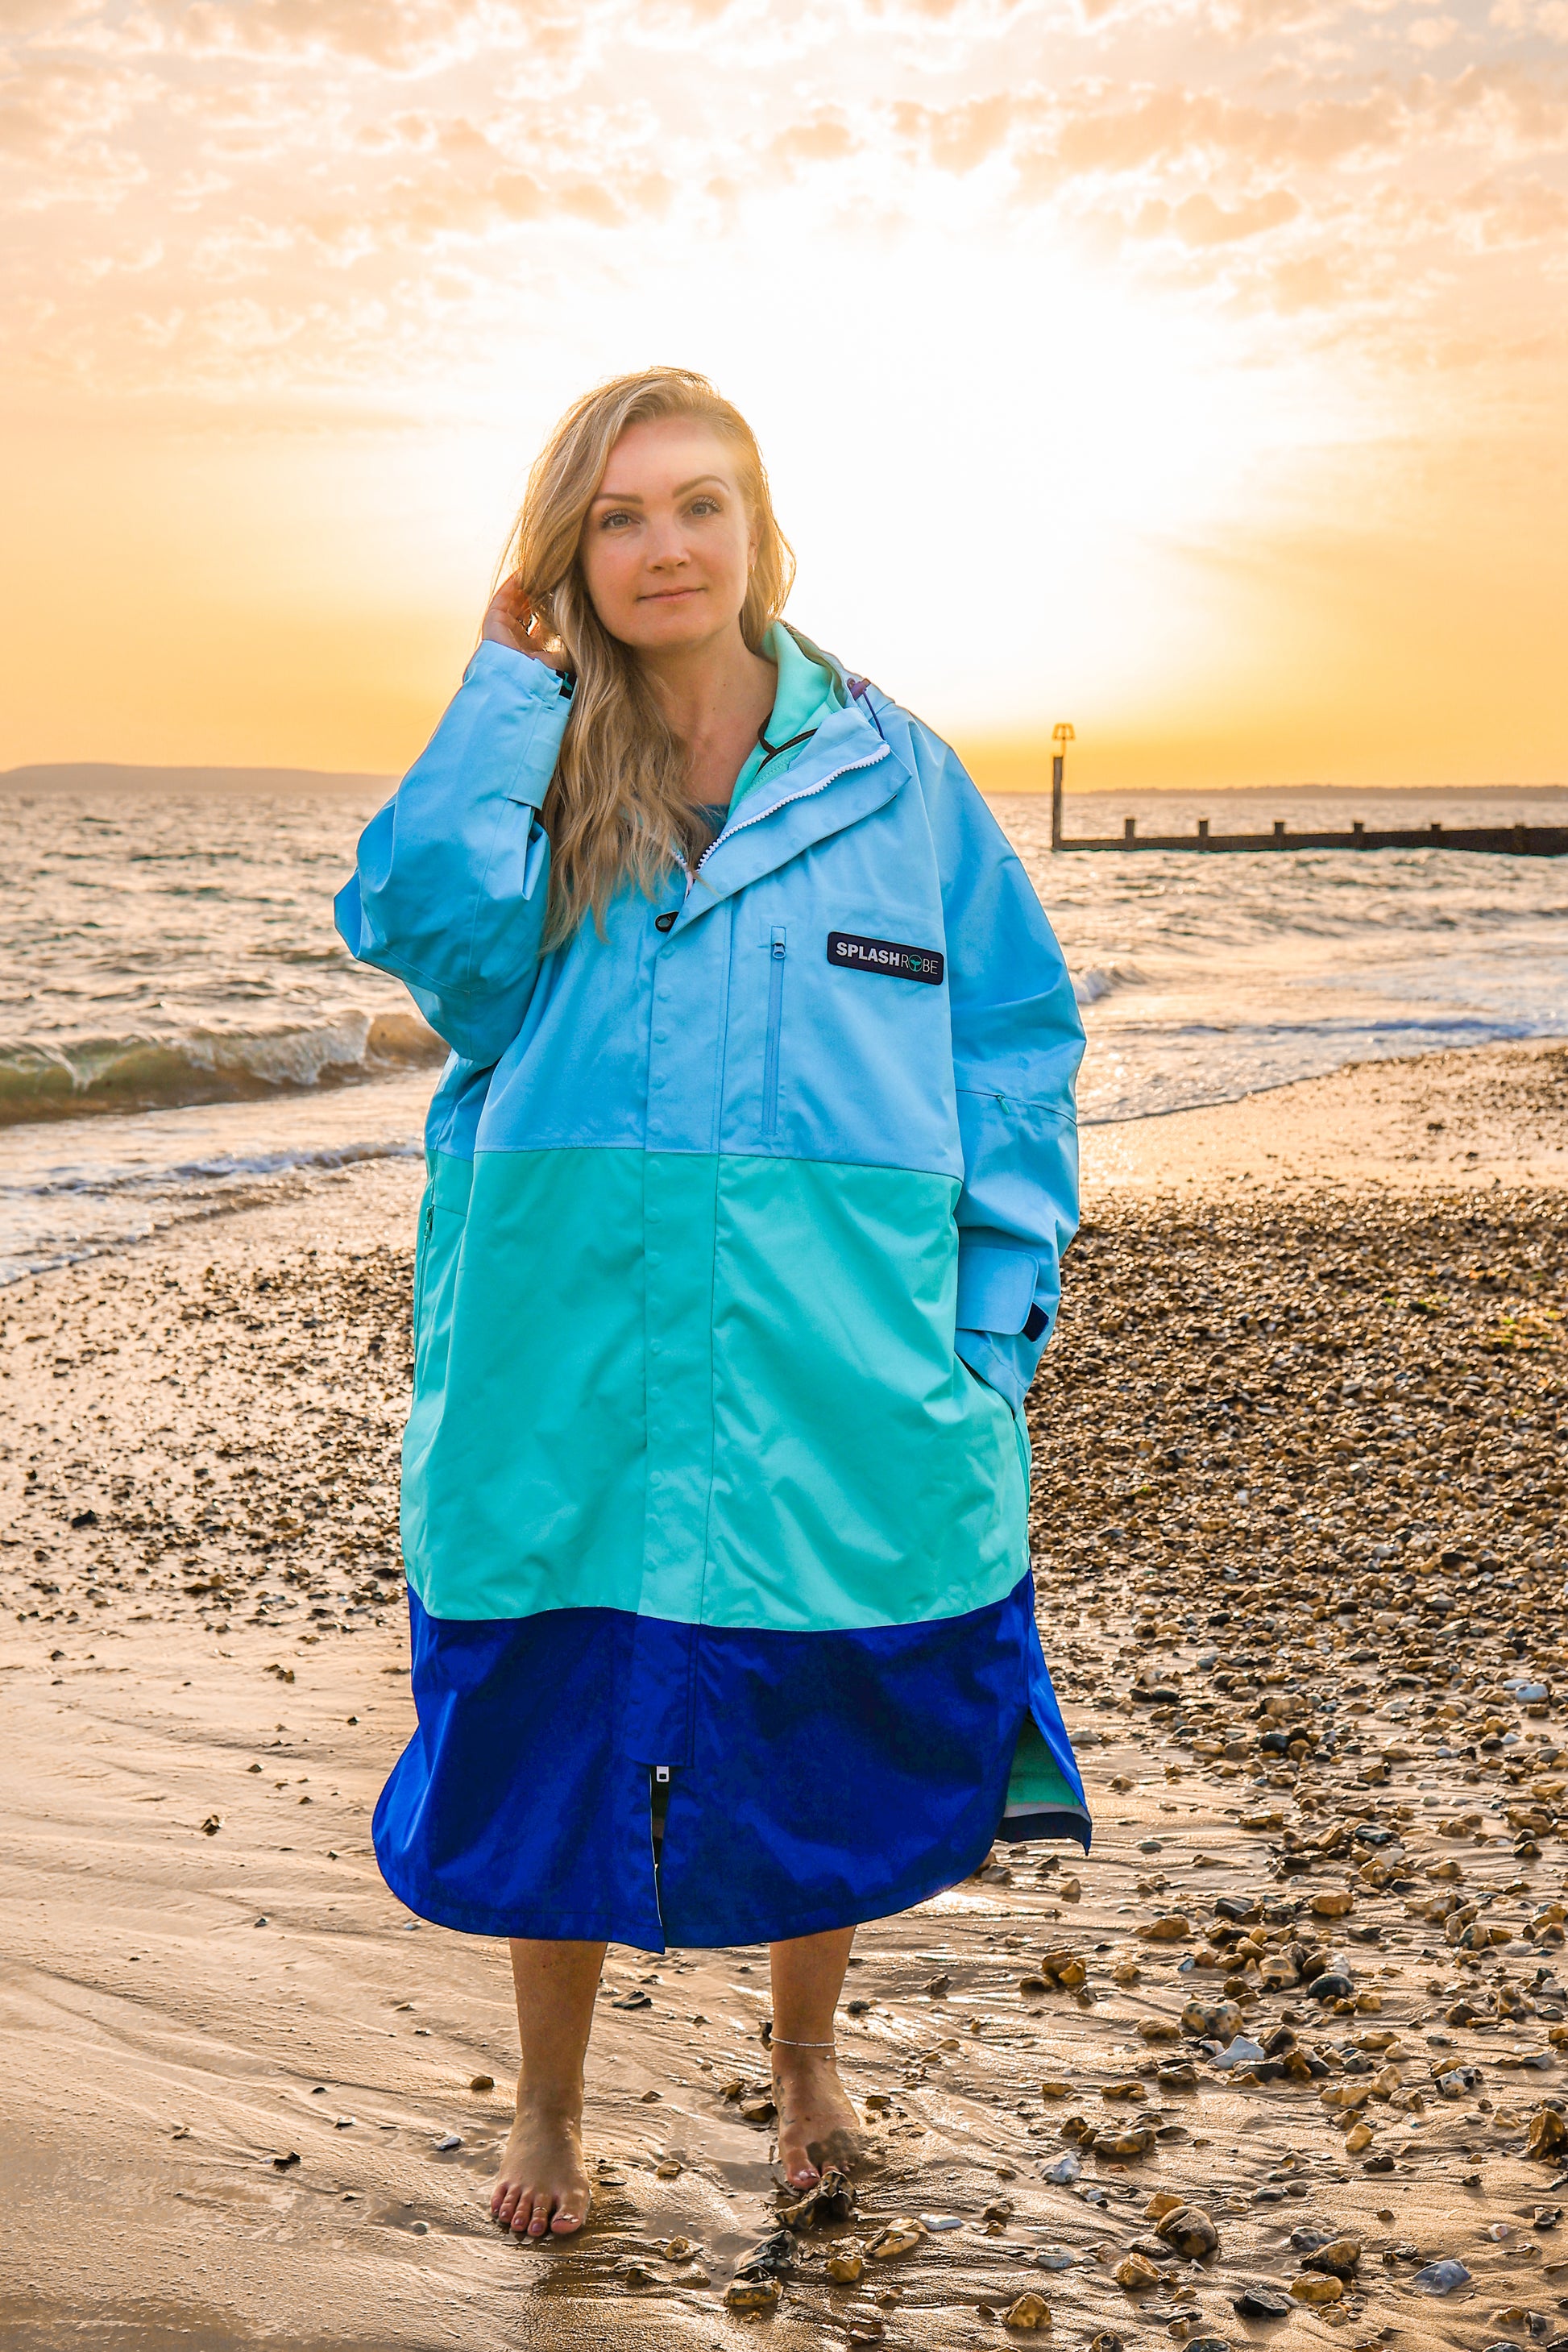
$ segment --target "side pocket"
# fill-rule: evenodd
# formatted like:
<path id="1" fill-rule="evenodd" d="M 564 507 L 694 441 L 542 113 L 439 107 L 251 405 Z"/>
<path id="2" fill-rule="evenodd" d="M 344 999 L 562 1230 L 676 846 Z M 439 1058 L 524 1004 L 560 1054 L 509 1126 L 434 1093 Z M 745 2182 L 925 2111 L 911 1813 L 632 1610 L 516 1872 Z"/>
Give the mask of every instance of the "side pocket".
<path id="1" fill-rule="evenodd" d="M 780 1075 L 780 1045 L 787 934 L 784 926 L 773 927 L 771 939 L 768 1013 L 763 1071 L 762 1133 L 763 1142 L 770 1144 L 775 1139 L 778 1118 Z"/>
<path id="2" fill-rule="evenodd" d="M 426 1388 L 431 1369 L 432 1338 L 439 1335 L 442 1342 L 436 1354 L 444 1363 L 445 1330 L 452 1310 L 456 1265 L 465 1232 L 473 1162 L 440 1152 L 434 1157 L 430 1178 L 422 1199 L 416 1252 L 413 1304 L 414 1387 L 417 1397 Z"/>

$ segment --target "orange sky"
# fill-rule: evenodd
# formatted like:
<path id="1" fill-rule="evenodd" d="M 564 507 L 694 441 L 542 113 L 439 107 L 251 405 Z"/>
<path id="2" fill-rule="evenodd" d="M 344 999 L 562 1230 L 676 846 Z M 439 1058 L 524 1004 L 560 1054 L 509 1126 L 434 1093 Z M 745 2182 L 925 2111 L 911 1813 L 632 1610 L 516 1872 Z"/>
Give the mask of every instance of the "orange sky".
<path id="1" fill-rule="evenodd" d="M 0 586 L 0 763 L 87 759 L 402 769 L 457 681 L 528 462 L 553 415 L 587 382 L 656 359 L 706 367 L 757 424 L 802 567 L 791 617 L 960 741 L 984 782 L 1029 782 L 1054 719 L 1075 722 L 1077 784 L 1568 782 L 1568 0 L 1489 0 L 1451 13 L 1384 0 L 1154 0 L 1016 6 L 1005 0 L 0 0 L 0 200 L 5 204 L 0 487 L 8 524 Z"/>

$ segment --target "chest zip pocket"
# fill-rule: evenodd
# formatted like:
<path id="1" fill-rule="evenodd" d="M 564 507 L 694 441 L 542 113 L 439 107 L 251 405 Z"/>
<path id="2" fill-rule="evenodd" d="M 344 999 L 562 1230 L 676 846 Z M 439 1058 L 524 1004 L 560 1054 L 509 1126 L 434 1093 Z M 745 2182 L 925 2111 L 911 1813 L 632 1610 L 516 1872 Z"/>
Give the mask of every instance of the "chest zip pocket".
<path id="1" fill-rule="evenodd" d="M 776 1136 L 780 1076 L 780 1045 L 786 946 L 785 927 L 778 926 L 772 930 L 768 1008 L 763 1071 L 762 1130 L 763 1142 L 771 1144 Z"/>

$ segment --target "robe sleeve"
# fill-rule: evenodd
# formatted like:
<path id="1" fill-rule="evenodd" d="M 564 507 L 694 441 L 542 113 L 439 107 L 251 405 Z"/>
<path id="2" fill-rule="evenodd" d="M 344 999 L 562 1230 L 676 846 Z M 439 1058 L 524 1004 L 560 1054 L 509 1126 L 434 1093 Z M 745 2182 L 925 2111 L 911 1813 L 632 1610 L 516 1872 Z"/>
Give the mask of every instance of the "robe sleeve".
<path id="1" fill-rule="evenodd" d="M 1058 1315 L 1061 1257 L 1079 1223 L 1078 1139 L 1074 1087 L 1086 1040 L 1065 960 L 1025 867 L 954 754 L 928 735 L 921 751 L 940 757 L 940 772 L 927 785 L 943 891 L 955 1082 L 964 1176 L 955 1213 L 959 1234 L 956 1352 L 1018 1411 Z"/>
<path id="2" fill-rule="evenodd" d="M 531 656 L 488 640 L 481 642 L 424 753 L 360 836 L 355 872 L 334 900 L 337 928 L 353 955 L 401 979 L 431 1026 L 466 1062 L 493 1065 L 520 1032 L 536 975 L 548 894 L 550 846 L 539 819 L 570 710 L 570 690 L 555 671 Z"/>

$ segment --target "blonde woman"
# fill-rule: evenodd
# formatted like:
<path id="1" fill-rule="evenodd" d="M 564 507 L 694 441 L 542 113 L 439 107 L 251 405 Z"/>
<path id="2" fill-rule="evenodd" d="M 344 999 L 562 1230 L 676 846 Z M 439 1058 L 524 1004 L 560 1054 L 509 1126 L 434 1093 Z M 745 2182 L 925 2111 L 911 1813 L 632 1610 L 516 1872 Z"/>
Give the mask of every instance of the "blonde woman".
<path id="1" fill-rule="evenodd" d="M 416 1386 L 404 1449 L 403 1520 L 418 1725 L 377 1806 L 376 1851 L 390 1887 L 427 1920 L 510 1940 L 522 2053 L 515 2119 L 491 2204 L 500 2224 L 533 2238 L 575 2232 L 590 2206 L 581 2134 L 584 2057 L 605 1945 L 771 1946 L 779 2166 L 796 2190 L 853 2151 L 858 2118 L 837 2075 L 833 2020 L 856 1924 L 912 1906 L 972 1873 L 997 1835 L 1089 1837 L 1082 1788 L 1041 1654 L 1029 1566 L 1024 1396 L 1058 1307 L 1059 1256 L 1077 1223 L 1074 1083 L 1083 1036 L 1060 953 L 1025 872 L 952 752 L 924 726 L 781 621 L 793 568 L 750 428 L 700 375 L 664 368 L 605 384 L 567 413 L 538 461 L 481 641 L 428 748 L 365 833 L 336 914 L 353 953 L 400 977 L 452 1053 L 431 1108 L 415 1280 Z"/>

